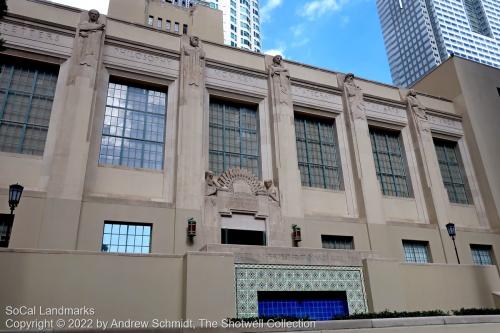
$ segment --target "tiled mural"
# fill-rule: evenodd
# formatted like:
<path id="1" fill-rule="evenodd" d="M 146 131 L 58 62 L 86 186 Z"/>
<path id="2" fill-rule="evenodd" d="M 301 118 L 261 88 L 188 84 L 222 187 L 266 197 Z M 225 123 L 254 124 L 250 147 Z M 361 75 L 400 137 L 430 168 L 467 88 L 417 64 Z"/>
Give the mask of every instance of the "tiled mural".
<path id="1" fill-rule="evenodd" d="M 359 313 L 363 313 L 367 312 L 366 297 L 361 267 L 306 266 L 271 265 L 236 264 L 236 290 L 237 314 L 238 318 L 258 317 L 258 302 L 257 291 L 346 291 L 349 314 Z"/>

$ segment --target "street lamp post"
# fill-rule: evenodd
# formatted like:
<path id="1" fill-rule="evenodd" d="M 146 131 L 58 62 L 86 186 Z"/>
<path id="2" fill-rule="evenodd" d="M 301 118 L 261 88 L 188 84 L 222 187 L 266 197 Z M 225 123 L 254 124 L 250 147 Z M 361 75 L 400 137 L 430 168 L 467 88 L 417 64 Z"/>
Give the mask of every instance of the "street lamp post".
<path id="1" fill-rule="evenodd" d="M 460 264 L 460 261 L 457 249 L 455 240 L 456 236 L 456 231 L 455 224 L 454 224 L 450 222 L 446 226 L 449 236 L 451 237 L 453 242 L 458 264 Z"/>

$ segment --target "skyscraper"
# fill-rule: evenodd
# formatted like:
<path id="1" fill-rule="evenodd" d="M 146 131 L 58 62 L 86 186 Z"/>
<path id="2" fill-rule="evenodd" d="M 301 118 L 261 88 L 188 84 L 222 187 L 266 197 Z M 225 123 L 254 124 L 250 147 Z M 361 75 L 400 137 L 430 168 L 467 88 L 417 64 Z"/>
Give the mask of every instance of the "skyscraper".
<path id="1" fill-rule="evenodd" d="M 213 8 L 223 11 L 224 43 L 227 45 L 238 47 L 249 50 L 259 52 L 261 51 L 260 22 L 259 0 L 204 0 Z"/>
<path id="2" fill-rule="evenodd" d="M 495 67 L 500 68 L 500 0 L 376 0 L 392 77 L 394 84 L 408 87 L 430 70 L 438 65 L 452 54 Z"/>

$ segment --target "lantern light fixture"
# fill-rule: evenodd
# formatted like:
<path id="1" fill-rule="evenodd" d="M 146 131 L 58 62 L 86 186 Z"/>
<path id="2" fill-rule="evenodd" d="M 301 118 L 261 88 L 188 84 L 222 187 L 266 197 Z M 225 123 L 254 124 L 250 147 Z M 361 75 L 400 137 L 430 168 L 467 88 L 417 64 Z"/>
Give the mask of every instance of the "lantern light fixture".
<path id="1" fill-rule="evenodd" d="M 455 224 L 450 222 L 450 223 L 447 224 L 446 227 L 448 234 L 451 238 L 453 242 L 456 255 L 458 264 L 460 264 L 460 261 L 457 249 L 455 240 L 456 236 L 456 229 Z"/>
<path id="2" fill-rule="evenodd" d="M 298 246 L 298 242 L 301 242 L 301 228 L 295 224 L 293 224 L 292 227 L 292 239 L 294 243 L 295 246 Z"/>
<path id="3" fill-rule="evenodd" d="M 11 216 L 18 205 L 20 201 L 23 191 L 24 187 L 23 186 L 16 183 L 17 184 L 10 185 L 9 190 L 9 205 L 11 212 Z"/>
<path id="4" fill-rule="evenodd" d="M 195 219 L 193 218 L 189 218 L 188 220 L 187 235 L 191 240 L 196 236 L 196 225 L 197 223 Z"/>

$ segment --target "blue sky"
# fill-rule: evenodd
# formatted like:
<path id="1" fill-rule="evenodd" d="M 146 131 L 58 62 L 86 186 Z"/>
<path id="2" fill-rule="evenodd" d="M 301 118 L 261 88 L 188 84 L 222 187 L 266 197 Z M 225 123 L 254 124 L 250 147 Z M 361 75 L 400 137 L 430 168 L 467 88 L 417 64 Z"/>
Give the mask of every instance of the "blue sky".
<path id="1" fill-rule="evenodd" d="M 357 76 L 386 83 L 392 83 L 376 7 L 375 0 L 260 0 L 261 8 L 261 27 L 263 39 L 263 51 L 269 53 L 282 53 L 285 58 L 300 62 L 341 72 L 352 72 Z"/>
<path id="2" fill-rule="evenodd" d="M 259 0 L 261 8 L 263 51 L 273 53 L 277 51 L 283 53 L 284 57 L 295 61 L 346 73 L 351 71 L 357 76 L 386 83 L 391 83 L 390 74 L 376 8 L 375 0 Z M 108 0 L 53 0 L 57 2 L 85 9 L 95 8 L 107 14 Z"/>

